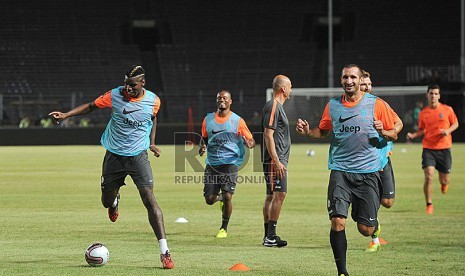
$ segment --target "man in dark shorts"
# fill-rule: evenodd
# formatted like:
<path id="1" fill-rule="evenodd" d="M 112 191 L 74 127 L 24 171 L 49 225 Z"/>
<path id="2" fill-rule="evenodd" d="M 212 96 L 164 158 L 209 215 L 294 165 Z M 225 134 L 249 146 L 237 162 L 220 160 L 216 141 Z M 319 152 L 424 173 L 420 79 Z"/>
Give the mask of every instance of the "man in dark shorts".
<path id="1" fill-rule="evenodd" d="M 269 247 L 282 247 L 287 245 L 287 241 L 281 239 L 276 233 L 276 226 L 281 210 L 282 205 L 287 193 L 287 169 L 290 152 L 291 139 L 289 129 L 289 123 L 283 107 L 284 102 L 290 97 L 292 86 L 290 79 L 283 75 L 279 75 L 274 78 L 272 85 L 273 89 L 273 99 L 267 102 L 263 108 L 262 119 L 262 124 L 264 139 L 262 146 L 262 156 L 263 168 L 266 181 L 266 195 L 263 210 L 265 235 L 263 239 L 263 245 Z"/>
<path id="2" fill-rule="evenodd" d="M 331 130 L 333 133 L 329 153 L 328 167 L 331 171 L 328 189 L 328 198 L 327 205 L 329 217 L 331 221 L 330 242 L 339 275 L 348 276 L 346 265 L 347 241 L 345 232 L 346 220 L 348 216 L 349 205 L 352 204 L 351 218 L 357 222 L 358 232 L 367 237 L 373 234 L 378 223 L 377 216 L 380 203 L 380 179 L 379 172 L 385 164 L 386 155 L 379 145 L 379 137 L 383 136 L 387 140 L 395 140 L 398 136 L 393 132 L 394 124 L 392 114 L 388 105 L 380 98 L 360 90 L 360 85 L 363 79 L 361 69 L 356 64 L 349 64 L 343 68 L 341 76 L 341 83 L 345 93 L 341 96 L 332 98 L 326 106 L 318 127 L 310 128 L 309 123 L 305 120 L 298 119 L 296 129 L 299 134 L 315 138 L 324 138 Z"/>
<path id="3" fill-rule="evenodd" d="M 243 163 L 244 153 L 245 153 L 244 144 L 250 149 L 256 145 L 252 135 L 245 122 L 242 118 L 230 110 L 232 100 L 230 92 L 223 90 L 217 94 L 217 112 L 207 114 L 202 124 L 202 139 L 200 145 L 199 154 L 202 155 L 207 151 L 206 167 L 204 177 L 204 194 L 205 200 L 208 205 L 212 205 L 219 200 L 222 213 L 222 223 L 216 238 L 226 238 L 228 234 L 227 229 L 232 212 L 232 197 L 235 190 L 238 173 L 238 168 Z"/>
<path id="4" fill-rule="evenodd" d="M 83 115 L 102 108 L 111 108 L 112 112 L 110 120 L 101 138 L 101 143 L 107 150 L 104 158 L 101 178 L 102 204 L 108 211 L 109 218 L 112 222 L 116 221 L 119 215 L 118 205 L 120 198 L 120 187 L 125 185 L 124 181 L 127 175 L 130 175 L 138 189 L 142 201 L 147 210 L 149 222 L 158 240 L 161 253 L 160 257 L 163 268 L 170 269 L 174 267 L 167 244 L 162 212 L 153 194 L 153 187 L 154 183 L 151 166 L 148 158 L 147 149 L 153 152 L 156 157 L 160 157 L 160 150 L 155 144 L 156 122 L 156 115 L 160 106 L 160 99 L 152 92 L 145 89 L 145 72 L 142 66 L 132 65 L 125 74 L 124 84 L 107 92 L 92 102 L 81 105 L 65 113 L 54 111 L 49 114 L 58 122 L 72 116 Z"/>
<path id="5" fill-rule="evenodd" d="M 394 172 L 392 167 L 390 155 L 392 154 L 393 145 L 393 141 L 388 141 L 381 137 L 380 142 L 386 152 L 387 158 L 387 163 L 380 172 L 381 184 L 380 188 L 381 200 L 381 205 L 386 208 L 390 208 L 393 206 L 395 199 L 395 183 Z M 368 247 L 365 251 L 371 253 L 379 251 L 381 248 L 381 244 L 386 244 L 387 242 L 379 237 L 381 230 L 379 222 L 374 232 L 371 236 L 372 239 Z M 363 78 L 360 88 L 363 92 L 372 93 L 372 85 L 371 76 L 369 72 L 362 70 Z M 395 134 L 397 134 L 403 129 L 403 123 L 397 114 L 393 113 Z M 382 125 L 378 124 L 378 129 L 383 129 Z M 376 121 L 375 123 L 375 129 L 377 126 Z"/>
<path id="6" fill-rule="evenodd" d="M 439 173 L 439 181 L 441 185 L 441 190 L 443 194 L 447 193 L 449 187 L 450 175 L 452 164 L 451 150 L 452 144 L 452 138 L 451 133 L 459 127 L 458 120 L 454 111 L 450 106 L 443 104 L 439 102 L 440 96 L 440 86 L 433 84 L 428 86 L 427 95 L 428 105 L 420 112 L 418 120 L 418 130 L 413 133 L 407 133 L 407 139 L 410 140 L 424 135 L 422 142 L 423 149 L 422 156 L 422 168 L 424 172 L 424 192 L 426 204 L 426 214 L 433 214 L 432 191 L 432 184 L 435 168 Z"/>

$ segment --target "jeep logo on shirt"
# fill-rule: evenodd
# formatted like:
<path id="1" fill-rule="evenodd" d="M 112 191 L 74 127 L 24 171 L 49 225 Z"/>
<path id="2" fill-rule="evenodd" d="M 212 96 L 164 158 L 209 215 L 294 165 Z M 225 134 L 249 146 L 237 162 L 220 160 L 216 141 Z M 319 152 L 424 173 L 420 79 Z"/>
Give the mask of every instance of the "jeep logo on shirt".
<path id="1" fill-rule="evenodd" d="M 127 118 L 123 121 L 125 124 L 132 125 L 139 127 L 143 125 L 143 122 L 135 120 L 131 120 Z"/>
<path id="2" fill-rule="evenodd" d="M 340 130 L 338 131 L 341 132 L 352 132 L 356 133 L 360 131 L 361 130 L 360 126 L 348 126 L 342 125 Z"/>

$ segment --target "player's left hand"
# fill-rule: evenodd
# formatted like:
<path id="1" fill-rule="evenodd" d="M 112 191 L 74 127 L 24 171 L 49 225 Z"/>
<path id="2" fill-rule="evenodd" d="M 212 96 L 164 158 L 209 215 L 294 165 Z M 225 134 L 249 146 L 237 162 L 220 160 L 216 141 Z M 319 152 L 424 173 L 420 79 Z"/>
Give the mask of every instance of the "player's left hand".
<path id="1" fill-rule="evenodd" d="M 202 145 L 201 147 L 200 145 L 199 151 L 199 155 L 202 156 L 203 156 L 203 155 L 206 151 L 206 145 Z"/>
<path id="2" fill-rule="evenodd" d="M 250 149 L 254 147 L 255 146 L 255 142 L 254 139 L 249 139 L 251 140 L 244 139 L 244 143 L 246 147 Z"/>
<path id="3" fill-rule="evenodd" d="M 439 129 L 439 130 L 441 134 L 441 135 L 446 136 L 450 135 L 449 134 L 447 130 L 445 129 Z"/>
<path id="4" fill-rule="evenodd" d="M 383 122 L 380 120 L 374 120 L 374 124 L 373 124 L 375 129 L 378 131 L 382 131 L 384 129 L 383 126 Z"/>
<path id="5" fill-rule="evenodd" d="M 161 152 L 161 150 L 157 147 L 154 145 L 150 145 L 149 149 L 154 153 L 154 156 L 158 158 L 160 156 Z"/>

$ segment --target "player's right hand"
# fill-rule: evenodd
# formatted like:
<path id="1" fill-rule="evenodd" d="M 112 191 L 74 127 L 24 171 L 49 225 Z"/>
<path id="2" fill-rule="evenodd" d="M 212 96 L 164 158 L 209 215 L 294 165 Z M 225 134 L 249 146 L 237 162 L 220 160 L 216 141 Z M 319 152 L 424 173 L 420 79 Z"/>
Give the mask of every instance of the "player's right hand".
<path id="1" fill-rule="evenodd" d="M 297 122 L 296 129 L 297 132 L 302 135 L 306 135 L 309 131 L 309 122 L 308 124 L 307 120 L 303 120 L 299 118 Z"/>
<path id="2" fill-rule="evenodd" d="M 161 154 L 161 150 L 157 147 L 155 145 L 151 145 L 149 146 L 150 152 L 151 150 L 154 154 L 154 156 L 158 158 L 158 156 L 159 158 Z"/>
<path id="3" fill-rule="evenodd" d="M 62 120 L 65 119 L 65 115 L 61 112 L 57 111 L 54 111 L 48 114 L 52 119 L 55 124 L 59 124 L 61 119 Z"/>

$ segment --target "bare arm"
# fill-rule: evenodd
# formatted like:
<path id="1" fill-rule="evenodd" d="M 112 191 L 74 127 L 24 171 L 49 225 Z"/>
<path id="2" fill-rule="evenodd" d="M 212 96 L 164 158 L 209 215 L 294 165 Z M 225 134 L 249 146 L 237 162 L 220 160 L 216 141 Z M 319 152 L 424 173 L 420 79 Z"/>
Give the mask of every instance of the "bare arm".
<path id="1" fill-rule="evenodd" d="M 408 132 L 406 136 L 407 140 L 414 139 L 423 135 L 424 134 L 424 130 L 422 129 L 420 129 L 412 133 Z"/>
<path id="2" fill-rule="evenodd" d="M 150 136 L 150 143 L 149 150 L 153 152 L 155 157 L 159 157 L 161 153 L 161 151 L 157 146 L 156 148 L 155 139 L 156 135 L 157 117 L 153 115 L 152 120 L 153 124 L 151 129 Z"/>
<path id="3" fill-rule="evenodd" d="M 279 160 L 279 158 L 276 151 L 276 147 L 273 136 L 275 129 L 265 128 L 264 139 L 265 137 L 265 143 L 267 150 L 271 157 L 274 163 L 275 168 L 278 180 L 279 179 L 281 179 L 284 175 L 287 170 L 287 169 Z"/>
<path id="4" fill-rule="evenodd" d="M 440 133 L 441 132 L 443 136 L 447 136 L 457 129 L 459 125 L 459 123 L 457 122 L 453 124 L 447 129 L 440 129 Z"/>
<path id="5" fill-rule="evenodd" d="M 202 156 L 203 156 L 203 155 L 206 151 L 207 144 L 208 142 L 208 138 L 206 137 L 201 137 L 199 144 L 199 155 Z"/>
<path id="6" fill-rule="evenodd" d="M 49 113 L 48 115 L 51 116 L 58 122 L 67 118 L 75 116 L 87 114 L 97 109 L 98 109 L 94 102 L 90 102 L 76 107 L 69 111 L 64 113 L 59 111 L 54 111 Z"/>

